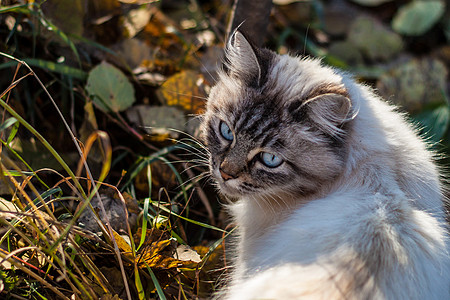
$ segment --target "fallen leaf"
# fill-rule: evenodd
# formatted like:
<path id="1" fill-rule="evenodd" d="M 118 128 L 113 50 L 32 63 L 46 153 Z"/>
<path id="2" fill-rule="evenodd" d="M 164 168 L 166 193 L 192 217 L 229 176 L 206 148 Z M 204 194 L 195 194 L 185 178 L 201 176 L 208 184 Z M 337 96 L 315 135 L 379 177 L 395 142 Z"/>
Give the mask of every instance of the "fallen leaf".
<path id="1" fill-rule="evenodd" d="M 138 67 L 144 62 L 152 59 L 152 50 L 146 43 L 141 40 L 137 38 L 132 38 L 128 39 L 125 39 L 119 44 L 115 47 L 117 54 L 121 56 L 125 61 L 128 67 L 134 70 Z"/>
<path id="2" fill-rule="evenodd" d="M 165 232 L 158 229 L 155 228 L 147 230 L 145 242 L 144 243 L 139 250 L 137 254 L 136 259 L 140 268 L 145 268 L 148 266 L 153 269 L 165 270 L 177 268 L 195 268 L 199 261 L 194 261 L 190 259 L 184 260 L 176 258 L 177 242 L 173 239 Z M 134 236 L 137 243 L 142 235 L 142 232 L 140 227 Z M 190 258 L 194 258 L 194 254 L 190 254 Z"/>
<path id="3" fill-rule="evenodd" d="M 353 20 L 357 16 L 357 12 L 351 6 L 344 2 L 344 3 L 337 5 L 332 6 L 328 6 L 324 8 L 323 21 L 323 28 L 325 32 L 333 36 L 341 37 L 347 34 L 351 24 L 348 20 Z"/>
<path id="4" fill-rule="evenodd" d="M 133 257 L 132 249 L 130 243 L 123 236 L 118 234 L 114 229 L 113 231 L 113 235 L 118 247 L 121 251 L 125 253 L 125 257 L 126 256 L 132 259 Z"/>
<path id="5" fill-rule="evenodd" d="M 205 107 L 206 95 L 204 87 L 205 83 L 203 76 L 195 72 L 187 70 L 176 74 L 171 77 L 161 86 L 160 90 L 164 98 L 165 104 L 171 106 L 175 106 L 183 108 L 187 112 L 197 114 L 202 113 Z"/>
<path id="6" fill-rule="evenodd" d="M 106 217 L 102 212 L 98 197 L 94 196 L 91 201 L 91 204 L 93 208 L 97 213 L 104 224 L 108 222 L 114 230 L 119 232 L 121 230 L 127 232 L 126 213 L 128 214 L 128 221 L 131 228 L 133 228 L 136 224 L 136 220 L 138 213 L 136 210 L 137 203 L 127 203 L 127 199 L 125 205 L 115 194 L 104 192 L 106 193 L 100 194 L 101 201 L 106 213 Z M 78 221 L 86 229 L 93 232 L 100 232 L 101 230 L 94 216 L 94 214 L 88 206 L 82 213 Z M 128 201 L 136 202 L 136 200 L 131 197 Z"/>
<path id="7" fill-rule="evenodd" d="M 189 46 L 184 39 L 177 35 L 177 30 L 173 25 L 164 15 L 157 11 L 152 16 L 150 20 L 139 35 L 139 38 L 143 39 L 151 48 L 156 50 L 153 55 L 152 59 L 143 64 L 151 73 L 159 73 L 165 76 L 171 75 L 180 70 L 180 68 L 186 60 L 187 58 Z"/>
<path id="8" fill-rule="evenodd" d="M 359 49 L 357 48 L 351 43 L 347 41 L 342 41 L 340 42 L 336 42 L 332 44 L 328 50 L 329 54 L 338 58 L 342 60 L 346 63 L 351 66 L 360 66 L 364 65 L 364 60 L 362 55 Z"/>
<path id="9" fill-rule="evenodd" d="M 114 11 L 116 9 L 120 8 L 120 4 L 118 0 L 102 0 L 98 1 L 92 1 L 87 3 L 90 5 L 89 8 L 94 10 L 94 12 L 98 13 L 98 14 L 102 12 Z"/>
<path id="10" fill-rule="evenodd" d="M 403 49 L 403 42 L 401 37 L 397 33 L 393 32 L 387 27 L 373 18 L 362 16 L 364 17 L 358 17 L 352 24 L 349 31 L 347 40 L 357 47 L 367 58 L 373 61 L 385 61 L 393 57 Z"/>
<path id="11" fill-rule="evenodd" d="M 201 258 L 199 254 L 193 249 L 187 245 L 179 245 L 176 250 L 176 258 L 183 261 L 192 261 L 197 263 L 201 262 Z"/>
<path id="12" fill-rule="evenodd" d="M 178 138 L 179 134 L 179 131 L 184 131 L 186 120 L 184 113 L 176 107 L 162 106 L 136 105 L 126 111 L 126 115 L 129 121 L 133 123 L 138 127 L 143 129 L 150 134 L 153 141 L 165 141 L 169 138 Z"/>
<path id="13" fill-rule="evenodd" d="M 131 106 L 135 102 L 134 89 L 133 87 L 124 74 L 117 68 L 106 62 L 103 62 L 91 70 L 88 77 L 86 88 L 89 94 L 93 96 L 93 101 L 96 105 L 98 107 L 105 112 L 119 112 L 124 110 Z"/>
<path id="14" fill-rule="evenodd" d="M 435 25 L 445 12 L 445 5 L 443 1 L 435 0 L 430 0 L 428 1 L 413 1 L 401 7 L 392 20 L 392 28 L 400 34 L 413 36 L 422 35 Z"/>
<path id="15" fill-rule="evenodd" d="M 133 37 L 141 31 L 146 25 L 149 21 L 152 14 L 152 10 L 150 6 L 145 5 L 141 5 L 138 9 L 131 9 L 123 18 L 123 27 L 125 32 L 125 36 L 129 37 Z"/>
<path id="16" fill-rule="evenodd" d="M 1 197 L 0 198 L 0 219 L 9 220 L 19 217 L 17 213 L 20 212 L 20 211 L 15 204 Z"/>
<path id="17" fill-rule="evenodd" d="M 447 71 L 444 64 L 438 60 L 429 58 L 420 59 L 413 59 L 408 62 L 397 67 L 382 75 L 377 83 L 377 88 L 381 95 L 406 109 L 412 114 L 417 113 L 429 106 L 434 106 L 445 102 L 446 96 L 445 96 L 447 77 Z"/>

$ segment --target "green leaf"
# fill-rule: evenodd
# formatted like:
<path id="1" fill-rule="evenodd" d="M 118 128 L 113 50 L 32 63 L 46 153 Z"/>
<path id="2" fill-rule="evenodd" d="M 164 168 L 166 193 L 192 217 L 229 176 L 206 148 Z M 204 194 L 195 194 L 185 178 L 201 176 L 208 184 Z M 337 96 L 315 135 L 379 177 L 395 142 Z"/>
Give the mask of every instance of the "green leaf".
<path id="1" fill-rule="evenodd" d="M 433 142 L 438 143 L 443 137 L 447 130 L 449 124 L 450 118 L 450 110 L 447 104 L 438 107 L 433 110 L 426 111 L 419 114 L 414 118 L 424 127 L 423 131 L 428 138 Z"/>
<path id="2" fill-rule="evenodd" d="M 16 121 L 13 126 L 12 125 L 11 131 L 9 135 L 7 140 L 7 144 L 10 144 L 14 138 L 15 137 L 20 125 L 20 124 L 16 119 Z M 14 117 L 13 119 L 15 119 Z"/>
<path id="3" fill-rule="evenodd" d="M 360 16 L 354 20 L 350 26 L 348 34 L 348 41 L 361 51 L 364 56 L 374 62 L 381 61 L 387 61 L 399 54 L 402 50 L 404 45 L 401 36 L 382 23 L 371 17 L 365 16 Z"/>
<path id="4" fill-rule="evenodd" d="M 413 1 L 401 7 L 392 20 L 392 26 L 394 30 L 401 34 L 406 35 L 415 36 L 423 34 L 433 27 L 443 15 L 445 10 L 444 2 L 439 0 L 430 0 L 428 1 Z"/>
<path id="5" fill-rule="evenodd" d="M 103 62 L 90 71 L 86 88 L 89 94 L 93 96 L 93 102 L 102 110 L 106 112 L 119 112 L 124 110 L 131 106 L 135 102 L 134 89 L 133 87 L 126 77 L 120 70 L 108 63 Z"/>
<path id="6" fill-rule="evenodd" d="M 0 132 L 1 132 L 6 129 L 15 124 L 18 123 L 17 119 L 13 118 L 15 117 L 11 117 L 9 118 L 2 124 L 0 124 Z"/>
<path id="7" fill-rule="evenodd" d="M 384 97 L 392 100 L 395 104 L 400 106 L 412 114 L 417 114 L 428 109 L 442 105 L 446 103 L 446 94 L 447 70 L 445 65 L 439 60 L 428 57 L 421 59 L 412 59 L 399 65 L 388 71 L 380 76 L 376 86 L 379 93 Z"/>

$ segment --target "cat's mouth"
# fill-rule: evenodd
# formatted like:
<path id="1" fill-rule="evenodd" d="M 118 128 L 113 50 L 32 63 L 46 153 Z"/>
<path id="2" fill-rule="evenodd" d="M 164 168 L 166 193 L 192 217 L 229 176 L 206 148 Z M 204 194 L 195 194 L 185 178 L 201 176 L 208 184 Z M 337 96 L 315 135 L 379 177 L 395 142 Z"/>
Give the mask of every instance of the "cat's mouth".
<path id="1" fill-rule="evenodd" d="M 215 179 L 218 185 L 220 192 L 226 196 L 235 198 L 253 194 L 258 193 L 258 189 L 254 186 L 241 178 L 240 177 L 226 180 L 221 177 L 220 171 L 217 169 L 212 172 Z"/>
<path id="2" fill-rule="evenodd" d="M 224 180 L 220 175 L 219 171 L 215 172 L 214 171 L 214 176 L 219 188 L 220 192 L 226 195 L 227 196 L 235 197 L 242 196 L 242 193 L 240 187 L 240 179 L 238 178 L 234 179 Z"/>

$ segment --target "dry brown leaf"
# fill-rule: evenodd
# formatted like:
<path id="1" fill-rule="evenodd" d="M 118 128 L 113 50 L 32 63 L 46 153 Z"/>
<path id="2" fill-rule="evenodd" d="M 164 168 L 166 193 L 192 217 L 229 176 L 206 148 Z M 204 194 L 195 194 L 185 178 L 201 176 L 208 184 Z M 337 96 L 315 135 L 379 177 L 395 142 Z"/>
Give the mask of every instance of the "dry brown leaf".
<path id="1" fill-rule="evenodd" d="M 119 197 L 114 193 L 105 190 L 100 196 L 104 208 L 106 213 L 106 217 L 102 212 L 101 205 L 97 196 L 91 200 L 91 205 L 98 214 L 104 224 L 108 222 L 114 230 L 118 231 L 122 230 L 127 232 L 127 219 L 125 213 L 128 213 L 128 223 L 132 229 L 136 224 L 138 212 L 135 212 L 138 208 L 136 201 L 130 197 L 125 196 L 125 205 Z M 86 229 L 93 232 L 97 232 L 101 231 L 100 227 L 97 222 L 91 209 L 88 206 L 82 213 L 78 221 L 79 223 L 83 224 Z"/>
<path id="2" fill-rule="evenodd" d="M 139 128 L 145 129 L 146 132 L 150 134 L 150 140 L 157 142 L 166 142 L 171 138 L 176 140 L 179 136 L 179 132 L 185 130 L 186 118 L 184 112 L 176 107 L 164 106 L 152 106 L 143 104 L 145 105 L 136 105 L 127 110 L 126 113 L 128 120 L 134 124 Z"/>
<path id="3" fill-rule="evenodd" d="M 6 220 L 11 220 L 17 217 L 20 211 L 14 203 L 5 199 L 0 197 L 0 218 Z"/>
<path id="4" fill-rule="evenodd" d="M 136 9 L 130 10 L 123 18 L 123 25 L 125 33 L 124 35 L 128 37 L 133 37 L 141 31 L 146 25 L 150 19 L 152 13 L 152 9 L 148 6 L 143 5 Z"/>

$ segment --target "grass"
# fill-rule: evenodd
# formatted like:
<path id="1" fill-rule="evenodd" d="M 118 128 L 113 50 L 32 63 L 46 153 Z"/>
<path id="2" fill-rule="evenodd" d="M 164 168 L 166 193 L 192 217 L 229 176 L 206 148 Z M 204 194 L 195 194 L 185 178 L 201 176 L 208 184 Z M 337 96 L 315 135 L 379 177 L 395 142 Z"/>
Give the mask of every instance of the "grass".
<path id="1" fill-rule="evenodd" d="M 30 66 L 26 63 L 6 54 L 1 54 L 28 71 L 25 75 L 16 79 L 16 73 L 10 85 L 0 96 L 0 104 L 3 109 L 1 129 L 2 154 L 0 164 L 0 175 L 4 185 L 8 187 L 11 197 L 7 199 L 1 198 L 0 211 L 1 233 L 0 237 L 1 251 L 0 289 L 2 297 L 9 299 L 112 299 L 116 295 L 122 299 L 148 299 L 157 296 L 161 299 L 175 298 L 186 299 L 209 294 L 214 283 L 210 281 L 208 290 L 201 287 L 201 280 L 209 275 L 202 272 L 229 233 L 212 225 L 193 219 L 188 215 L 190 197 L 199 179 L 186 182 L 171 161 L 181 149 L 196 149 L 196 144 L 178 144 L 170 145 L 146 156 L 139 156 L 127 172 L 119 188 L 104 181 L 110 171 L 113 160 L 112 149 L 109 137 L 105 132 L 95 131 L 83 145 L 78 141 L 50 93 Z M 26 80 L 36 80 L 57 111 L 68 135 L 78 151 L 79 161 L 75 169 L 72 162 L 67 162 L 43 136 L 14 109 L 9 102 L 10 96 Z M 204 229 L 218 232 L 224 236 L 210 246 L 196 247 L 204 254 L 200 260 L 178 260 L 175 254 L 177 247 L 187 243 L 182 237 L 187 223 Z M 61 166 L 62 171 L 49 168 L 34 170 L 13 146 L 14 141 L 24 135 L 24 130 L 32 135 L 45 151 L 51 154 Z M 163 161 L 174 175 L 179 185 L 179 192 L 172 197 L 163 189 L 159 200 L 152 200 L 152 187 L 151 164 L 158 160 Z M 126 224 L 125 230 L 116 229 L 105 217 L 108 209 L 103 206 L 105 194 L 111 195 L 117 205 L 108 208 L 121 209 L 123 216 L 120 222 Z M 134 181 L 145 169 L 149 188 L 147 197 L 139 203 L 130 195 L 135 193 Z M 95 145 L 104 154 L 98 178 L 93 176 L 87 159 Z M 101 233 L 97 234 L 77 222 L 89 209 Z M 127 219 L 131 212 L 130 201 L 138 203 L 137 220 L 134 224 Z M 194 256 L 195 250 L 189 250 Z M 90 204 L 95 201 L 96 207 Z"/>

